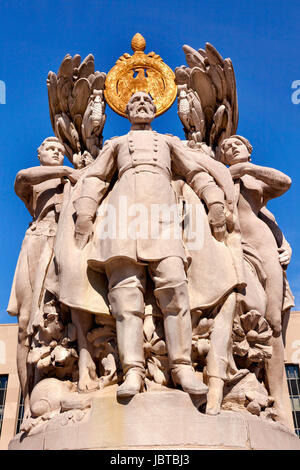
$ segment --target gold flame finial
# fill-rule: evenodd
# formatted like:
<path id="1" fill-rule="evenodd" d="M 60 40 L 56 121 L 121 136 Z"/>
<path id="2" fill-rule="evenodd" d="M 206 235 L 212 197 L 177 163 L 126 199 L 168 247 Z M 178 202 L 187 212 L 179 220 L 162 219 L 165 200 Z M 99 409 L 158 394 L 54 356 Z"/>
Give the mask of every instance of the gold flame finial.
<path id="1" fill-rule="evenodd" d="M 136 33 L 133 37 L 131 43 L 132 50 L 135 52 L 142 52 L 145 50 L 146 46 L 146 42 L 144 38 L 140 33 Z"/>

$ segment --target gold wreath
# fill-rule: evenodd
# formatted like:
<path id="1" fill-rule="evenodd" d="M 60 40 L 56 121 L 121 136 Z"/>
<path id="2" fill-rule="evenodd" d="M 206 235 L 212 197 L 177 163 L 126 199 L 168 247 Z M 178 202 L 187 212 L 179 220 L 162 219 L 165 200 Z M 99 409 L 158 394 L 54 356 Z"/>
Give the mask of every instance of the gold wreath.
<path id="1" fill-rule="evenodd" d="M 177 88 L 173 71 L 164 63 L 161 57 L 153 52 L 147 54 L 143 53 L 146 46 L 145 40 L 141 34 L 137 33 L 132 39 L 131 46 L 134 52 L 132 56 L 127 53 L 120 57 L 113 68 L 109 72 L 106 77 L 104 94 L 107 102 L 112 109 L 121 116 L 126 117 L 125 110 L 127 104 L 132 95 L 136 92 L 143 91 L 150 94 L 153 99 L 157 109 L 156 117 L 168 110 L 175 100 L 177 93 Z"/>

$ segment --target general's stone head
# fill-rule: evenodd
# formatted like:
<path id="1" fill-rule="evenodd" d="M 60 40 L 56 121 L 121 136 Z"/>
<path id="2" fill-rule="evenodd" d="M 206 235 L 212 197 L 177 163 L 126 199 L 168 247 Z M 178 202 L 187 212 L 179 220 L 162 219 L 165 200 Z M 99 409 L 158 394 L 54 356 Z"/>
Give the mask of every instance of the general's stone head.
<path id="1" fill-rule="evenodd" d="M 252 152 L 252 146 L 249 141 L 245 138 L 237 135 L 233 135 L 222 142 L 220 150 L 221 162 L 230 166 L 234 164 L 239 163 L 246 162 L 251 160 L 250 156 Z"/>
<path id="2" fill-rule="evenodd" d="M 130 99 L 126 107 L 126 113 L 129 120 L 132 124 L 149 124 L 154 120 L 156 112 L 156 107 L 151 96 L 145 92 L 141 91 L 133 94 Z"/>
<path id="3" fill-rule="evenodd" d="M 38 157 L 42 166 L 59 166 L 63 164 L 65 151 L 64 147 L 60 142 L 58 138 L 54 137 L 47 137 L 38 148 Z"/>

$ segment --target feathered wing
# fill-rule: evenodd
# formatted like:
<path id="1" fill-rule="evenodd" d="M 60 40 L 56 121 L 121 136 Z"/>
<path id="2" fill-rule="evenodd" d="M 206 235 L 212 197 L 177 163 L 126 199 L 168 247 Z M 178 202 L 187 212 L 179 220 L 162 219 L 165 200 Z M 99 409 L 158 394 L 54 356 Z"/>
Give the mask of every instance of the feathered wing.
<path id="1" fill-rule="evenodd" d="M 224 59 L 211 44 L 206 43 L 205 50 L 201 49 L 197 51 L 190 46 L 184 45 L 183 48 L 188 66 L 183 66 L 176 68 L 175 72 L 178 89 L 178 114 L 184 127 L 185 135 L 191 146 L 202 142 L 211 147 L 217 154 L 223 140 L 236 133 L 238 122 L 238 107 L 236 86 L 234 70 L 230 59 Z"/>
<path id="2" fill-rule="evenodd" d="M 102 146 L 102 134 L 106 118 L 105 111 L 105 102 L 103 93 L 106 74 L 102 72 L 95 71 L 94 64 L 94 57 L 90 53 L 81 63 L 81 58 L 78 54 L 73 57 L 68 54 L 63 60 L 57 73 L 49 71 L 47 82 L 50 118 L 53 129 L 55 134 L 60 140 L 65 147 L 67 156 L 73 165 L 79 168 L 84 166 L 97 156 Z"/>
<path id="3" fill-rule="evenodd" d="M 121 76 L 119 80 L 117 85 L 118 93 L 119 98 L 122 98 L 123 101 L 127 103 L 131 97 L 132 91 L 134 87 L 134 77 L 133 79 L 134 74 L 134 70 L 130 70 L 129 72 Z"/>

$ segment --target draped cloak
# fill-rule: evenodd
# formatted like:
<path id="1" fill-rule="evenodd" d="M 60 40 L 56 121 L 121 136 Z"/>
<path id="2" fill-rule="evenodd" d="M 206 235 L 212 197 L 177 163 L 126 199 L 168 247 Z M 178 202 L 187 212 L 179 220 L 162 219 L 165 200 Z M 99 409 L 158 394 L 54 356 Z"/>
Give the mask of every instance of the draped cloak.
<path id="1" fill-rule="evenodd" d="M 148 158 L 144 164 L 149 164 L 149 158 L 157 160 L 158 168 L 167 146 L 171 156 L 172 166 L 168 183 L 171 187 L 176 202 L 183 207 L 180 215 L 182 223 L 182 238 L 179 242 L 183 248 L 181 256 L 186 266 L 191 310 L 208 308 L 218 304 L 232 289 L 245 287 L 245 281 L 239 229 L 233 209 L 234 187 L 229 170 L 201 151 L 189 149 L 176 137 L 154 133 L 154 154 L 148 145 Z M 102 240 L 99 241 L 99 232 L 106 206 L 115 201 L 116 192 L 122 193 L 120 187 L 128 188 L 131 184 L 136 188 L 138 175 L 132 165 L 122 172 L 120 166 L 125 163 L 120 156 L 123 147 L 126 159 L 142 158 L 144 149 L 138 149 L 134 135 L 130 134 L 108 141 L 98 157 L 74 187 L 67 183 L 64 190 L 64 195 L 54 249 L 55 255 L 54 262 L 58 283 L 48 287 L 62 302 L 72 308 L 87 311 L 105 318 L 109 311 L 107 281 L 103 266 L 109 259 L 103 260 L 100 253 Z M 83 195 L 84 184 L 89 176 L 100 176 L 100 190 L 98 185 L 98 202 L 101 198 L 100 210 L 95 218 L 93 236 L 89 243 L 82 250 L 76 247 L 74 235 L 76 213 L 74 202 Z M 229 231 L 224 242 L 219 242 L 213 237 L 208 219 L 204 195 L 198 189 L 213 183 L 223 190 Z M 143 175 L 144 181 L 151 185 L 151 179 L 156 178 L 147 167 Z M 119 179 L 111 188 L 110 182 L 118 169 Z M 146 304 L 152 302 L 151 295 L 145 297 L 146 309 L 152 307 Z M 133 260 L 147 264 L 150 258 Z M 197 234 L 195 244 L 190 234 Z M 96 200 L 95 192 L 89 195 Z M 144 178 L 148 172 L 148 180 Z M 162 250 L 161 258 L 165 257 Z M 126 152 L 128 146 L 128 157 Z"/>

